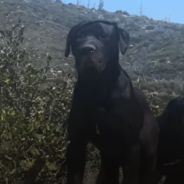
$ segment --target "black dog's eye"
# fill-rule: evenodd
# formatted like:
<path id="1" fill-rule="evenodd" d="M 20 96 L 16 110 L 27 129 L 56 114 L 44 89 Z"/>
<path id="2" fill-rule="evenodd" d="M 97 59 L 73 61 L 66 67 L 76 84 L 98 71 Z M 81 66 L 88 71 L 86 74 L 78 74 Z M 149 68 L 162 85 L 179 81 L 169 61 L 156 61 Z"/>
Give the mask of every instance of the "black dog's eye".
<path id="1" fill-rule="evenodd" d="M 81 33 L 83 32 L 80 32 L 76 34 L 76 39 L 79 39 L 83 37 L 85 35 Z"/>
<path id="2" fill-rule="evenodd" d="M 107 32 L 106 32 L 102 30 L 98 30 L 97 32 L 96 30 L 96 36 L 99 38 L 106 38 L 108 36 Z"/>
<path id="3" fill-rule="evenodd" d="M 100 33 L 99 36 L 101 38 L 105 38 L 109 35 L 107 33 L 103 32 L 104 33 Z"/>

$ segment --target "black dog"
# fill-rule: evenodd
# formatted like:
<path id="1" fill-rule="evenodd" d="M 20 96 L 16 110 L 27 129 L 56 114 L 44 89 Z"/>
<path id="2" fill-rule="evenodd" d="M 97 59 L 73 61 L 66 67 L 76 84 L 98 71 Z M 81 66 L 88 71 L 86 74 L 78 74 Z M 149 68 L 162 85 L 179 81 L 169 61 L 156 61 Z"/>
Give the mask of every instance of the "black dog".
<path id="1" fill-rule="evenodd" d="M 156 156 L 158 136 L 158 128 L 156 122 L 153 117 L 142 93 L 138 90 L 135 92 L 130 79 L 126 72 L 120 67 L 119 60 L 119 47 L 122 54 L 125 54 L 129 43 L 129 34 L 114 23 L 99 20 L 95 21 L 83 22 L 73 27 L 68 34 L 65 56 L 68 57 L 71 47 L 75 60 L 76 68 L 78 72 L 78 77 L 76 85 L 74 89 L 72 107 L 69 115 L 68 134 L 70 142 L 68 146 L 66 155 L 68 168 L 67 175 L 67 184 L 81 184 L 83 180 L 85 162 L 86 144 L 90 141 L 96 144 L 100 150 L 101 154 L 101 171 L 98 177 L 97 183 L 112 184 L 118 184 L 119 165 L 123 167 L 123 184 L 149 184 L 151 180 L 151 176 L 156 165 Z M 98 137 L 96 133 L 96 126 L 101 134 Z"/>
<path id="2" fill-rule="evenodd" d="M 177 184 L 184 183 L 184 97 L 177 97 L 169 102 L 163 113 L 157 118 L 160 129 L 160 133 L 158 147 L 158 155 L 157 172 L 153 182 L 154 184 L 158 184 L 163 175 L 165 175 L 166 179 L 165 184 Z"/>

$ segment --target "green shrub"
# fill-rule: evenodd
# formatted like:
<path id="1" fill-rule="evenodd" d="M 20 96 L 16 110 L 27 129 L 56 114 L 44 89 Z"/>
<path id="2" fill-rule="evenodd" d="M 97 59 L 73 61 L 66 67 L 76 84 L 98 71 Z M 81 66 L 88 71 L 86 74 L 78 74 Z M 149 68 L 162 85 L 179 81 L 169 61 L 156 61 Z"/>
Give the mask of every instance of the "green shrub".
<path id="1" fill-rule="evenodd" d="M 8 30 L 0 30 L 1 38 L 0 73 L 0 84 L 1 90 L 0 97 L 1 101 L 0 106 L 0 134 L 1 138 L 0 145 L 0 183 L 22 183 L 20 182 L 31 183 L 37 182 L 50 183 L 59 181 L 57 177 L 62 178 L 62 167 L 64 167 L 65 159 L 65 151 L 67 142 L 66 137 L 66 132 L 63 125 L 66 121 L 70 103 L 74 80 L 71 76 L 63 75 L 63 80 L 57 85 L 52 85 L 47 82 L 47 74 L 50 68 L 49 64 L 51 60 L 50 56 L 47 57 L 46 67 L 38 68 L 32 64 L 32 58 L 28 58 L 29 54 L 25 50 L 20 47 L 23 40 L 23 34 L 24 28 L 19 22 Z"/>

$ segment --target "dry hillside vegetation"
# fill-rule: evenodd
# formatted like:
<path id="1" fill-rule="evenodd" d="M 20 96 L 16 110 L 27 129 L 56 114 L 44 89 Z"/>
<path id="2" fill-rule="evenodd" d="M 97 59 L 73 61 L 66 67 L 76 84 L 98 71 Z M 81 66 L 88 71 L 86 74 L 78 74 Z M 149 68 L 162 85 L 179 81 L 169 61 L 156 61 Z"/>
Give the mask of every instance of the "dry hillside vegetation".
<path id="1" fill-rule="evenodd" d="M 129 32 L 131 37 L 130 46 L 125 56 L 120 56 L 120 61 L 124 69 L 126 69 L 131 77 L 135 86 L 139 86 L 145 93 L 152 109 L 155 115 L 161 112 L 170 99 L 184 94 L 184 61 L 184 39 L 183 35 L 184 31 L 184 25 L 149 19 L 148 17 L 142 16 L 131 15 L 125 11 L 108 12 L 104 10 L 88 9 L 83 6 L 78 6 L 71 4 L 66 5 L 58 1 L 44 0 L 0 0 L 0 84 L 1 90 L 0 97 L 1 101 L 0 106 L 0 183 L 23 184 L 21 183 L 32 184 L 36 183 L 41 184 L 60 183 L 65 180 L 65 152 L 67 143 L 66 132 L 67 118 L 70 107 L 71 96 L 76 77 L 73 57 L 64 58 L 65 41 L 67 33 L 72 26 L 82 20 L 86 20 L 103 19 L 117 22 L 125 29 Z M 92 145 L 88 145 L 88 158 L 87 171 L 85 179 L 92 183 L 99 167 L 99 153 Z"/>

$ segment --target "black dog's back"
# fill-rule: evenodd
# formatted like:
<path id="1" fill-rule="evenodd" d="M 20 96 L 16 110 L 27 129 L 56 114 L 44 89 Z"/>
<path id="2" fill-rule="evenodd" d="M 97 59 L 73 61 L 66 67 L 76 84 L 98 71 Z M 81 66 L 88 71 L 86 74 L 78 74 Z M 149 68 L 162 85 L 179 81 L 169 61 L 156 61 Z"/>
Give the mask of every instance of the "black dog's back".
<path id="1" fill-rule="evenodd" d="M 142 134 L 149 134 L 149 136 L 147 136 L 147 140 L 150 139 L 150 140 L 152 143 L 153 144 L 148 143 L 144 137 L 143 135 L 142 138 L 144 140 L 145 144 L 149 144 L 146 146 L 149 147 L 149 145 L 151 150 L 151 146 L 155 145 L 156 146 L 158 142 L 157 143 L 158 139 L 153 139 L 157 134 L 159 127 L 157 125 L 156 120 L 154 116 L 154 115 L 151 110 L 148 102 L 145 95 L 139 88 L 135 87 L 134 88 L 134 94 L 138 101 L 140 105 L 143 110 L 144 116 L 144 125 L 145 125 L 142 131 Z"/>
<path id="2" fill-rule="evenodd" d="M 136 97 L 139 101 L 139 102 L 146 113 L 147 112 L 151 112 L 149 105 L 146 99 L 146 96 L 144 94 L 139 88 L 135 87 L 134 88 L 134 93 Z"/>

